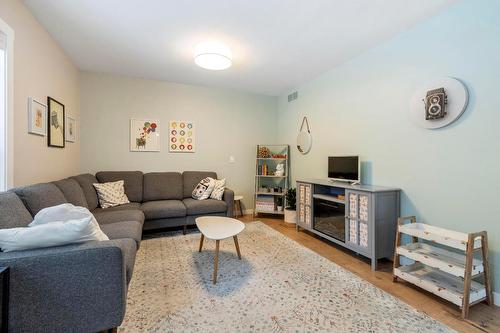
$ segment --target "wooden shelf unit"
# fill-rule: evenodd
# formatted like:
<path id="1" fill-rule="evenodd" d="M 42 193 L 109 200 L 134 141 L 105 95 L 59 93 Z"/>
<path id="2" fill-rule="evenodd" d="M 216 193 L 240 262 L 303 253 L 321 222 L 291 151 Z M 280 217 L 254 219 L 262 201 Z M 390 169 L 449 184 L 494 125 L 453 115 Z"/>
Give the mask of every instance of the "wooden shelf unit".
<path id="1" fill-rule="evenodd" d="M 284 209 L 285 203 L 285 194 L 289 186 L 289 177 L 290 165 L 289 161 L 290 151 L 289 145 L 283 144 L 263 144 L 261 145 L 257 145 L 256 154 L 255 183 L 254 208 L 254 216 L 260 213 L 265 214 L 284 215 L 284 211 L 277 210 L 277 199 L 281 198 Z M 268 175 L 259 174 L 259 166 L 266 164 L 273 172 L 279 163 L 284 164 L 284 176 Z M 271 154 L 282 154 L 287 157 L 259 157 L 259 148 L 266 147 L 270 150 Z M 262 201 L 273 202 L 273 210 L 263 209 L 258 208 L 259 197 Z M 279 192 L 272 191 L 268 192 L 260 190 L 262 186 L 280 187 L 282 190 Z M 267 197 L 267 200 L 262 199 Z"/>
<path id="2" fill-rule="evenodd" d="M 486 300 L 489 305 L 493 304 L 488 256 L 488 241 L 486 231 L 467 234 L 416 222 L 416 216 L 399 217 L 396 238 L 396 249 L 394 257 L 393 280 L 402 279 L 445 299 L 460 307 L 462 311 L 461 315 L 463 319 L 467 318 L 470 306 Z M 402 256 L 415 262 L 407 265 L 401 265 L 401 256 Z M 411 236 L 411 242 L 401 245 L 403 235 Z M 483 284 L 472 279 L 483 277 Z M 475 258 L 474 254 L 480 252 L 481 260 Z M 405 225 L 405 221 L 411 222 Z"/>

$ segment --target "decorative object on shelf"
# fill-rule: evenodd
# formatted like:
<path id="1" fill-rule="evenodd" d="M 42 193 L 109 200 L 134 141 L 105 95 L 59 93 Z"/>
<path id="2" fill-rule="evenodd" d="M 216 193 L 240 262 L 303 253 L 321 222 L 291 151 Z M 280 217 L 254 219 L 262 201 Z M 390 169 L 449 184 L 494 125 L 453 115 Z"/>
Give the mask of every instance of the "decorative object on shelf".
<path id="1" fill-rule="evenodd" d="M 196 148 L 195 137 L 195 126 L 194 122 L 190 121 L 181 121 L 173 120 L 169 122 L 169 152 L 194 153 Z"/>
<path id="2" fill-rule="evenodd" d="M 279 176 L 283 176 L 285 171 L 284 169 L 284 165 L 283 163 L 279 163 L 278 165 L 277 163 L 276 169 L 274 175 Z"/>
<path id="3" fill-rule="evenodd" d="M 297 139 L 297 148 L 299 152 L 303 154 L 307 154 L 310 150 L 312 146 L 312 137 L 309 126 L 307 117 L 305 116 L 304 115 Z M 304 128 L 304 125 L 306 125 L 306 128 Z"/>
<path id="4" fill-rule="evenodd" d="M 130 119 L 130 151 L 152 152 L 156 152 L 160 151 L 160 125 L 158 120 L 152 120 Z"/>
<path id="5" fill-rule="evenodd" d="M 283 210 L 283 196 L 282 198 L 281 196 L 276 198 L 276 207 L 277 211 L 282 212 Z"/>
<path id="6" fill-rule="evenodd" d="M 254 209 L 254 216 L 259 213 L 263 213 L 284 215 L 284 198 L 285 192 L 289 185 L 289 154 L 290 150 L 289 145 L 281 144 L 283 145 L 257 145 L 256 149 L 255 186 Z M 278 205 L 279 201 L 282 204 Z"/>
<path id="7" fill-rule="evenodd" d="M 286 205 L 285 209 L 284 220 L 285 222 L 295 224 L 296 222 L 296 188 L 291 188 L 286 191 L 285 197 Z"/>
<path id="8" fill-rule="evenodd" d="M 30 96 L 28 99 L 28 133 L 44 136 L 47 134 L 47 106 L 41 102 L 37 101 Z"/>
<path id="9" fill-rule="evenodd" d="M 430 129 L 438 129 L 449 125 L 456 121 L 465 111 L 468 104 L 469 94 L 467 88 L 462 82 L 457 79 L 448 77 L 444 77 L 433 80 L 423 85 L 414 95 L 411 100 L 410 109 L 410 115 L 414 123 L 422 127 Z"/>
<path id="10" fill-rule="evenodd" d="M 270 158 L 271 156 L 271 155 L 270 151 L 268 147 L 262 146 L 263 147 L 259 147 L 258 152 L 258 158 Z"/>
<path id="11" fill-rule="evenodd" d="M 72 117 L 68 115 L 67 117 L 66 115 L 66 141 L 71 142 L 75 142 L 76 140 L 76 120 Z"/>
<path id="12" fill-rule="evenodd" d="M 486 231 L 477 232 L 468 234 L 445 229 L 422 223 L 417 223 L 415 216 L 399 217 L 396 238 L 396 250 L 394 256 L 393 279 L 395 283 L 398 278 L 416 285 L 459 306 L 462 310 L 461 315 L 463 319 L 467 318 L 470 306 L 486 300 L 489 306 L 493 303 L 488 256 L 488 239 Z M 402 245 L 402 234 L 411 236 L 412 240 L 409 244 Z M 407 265 L 401 265 L 400 260 L 401 255 L 413 261 Z M 481 252 L 481 260 L 474 257 L 476 250 Z M 484 284 L 473 280 L 481 276 Z M 410 223 L 404 224 L 408 219 Z M 427 242 L 419 242 L 420 239 Z"/>
<path id="13" fill-rule="evenodd" d="M 50 97 L 49 96 L 47 101 L 48 107 L 48 146 L 52 147 L 63 148 L 65 147 L 65 106 L 61 103 Z"/>

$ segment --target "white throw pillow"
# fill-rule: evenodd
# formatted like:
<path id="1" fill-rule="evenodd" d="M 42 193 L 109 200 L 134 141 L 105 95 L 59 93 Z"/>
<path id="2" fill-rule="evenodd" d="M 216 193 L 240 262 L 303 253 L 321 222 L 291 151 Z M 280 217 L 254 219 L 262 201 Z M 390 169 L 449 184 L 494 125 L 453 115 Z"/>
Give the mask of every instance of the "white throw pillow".
<path id="1" fill-rule="evenodd" d="M 195 188 L 192 193 L 192 197 L 195 199 L 200 200 L 204 200 L 209 198 L 215 186 L 215 180 L 212 178 L 209 177 L 202 179 Z"/>
<path id="2" fill-rule="evenodd" d="M 67 203 L 56 206 L 46 208 L 39 211 L 35 216 L 33 221 L 29 225 L 29 227 L 55 222 L 67 222 L 72 220 L 76 220 L 90 218 L 92 224 L 95 230 L 95 235 L 97 238 L 97 240 L 109 240 L 108 236 L 102 232 L 98 223 L 94 216 L 87 208 L 79 206 L 75 206 L 72 204 Z"/>
<path id="3" fill-rule="evenodd" d="M 46 209 L 54 208 L 60 211 L 67 211 L 61 217 L 73 216 L 73 219 L 67 220 L 63 220 L 57 219 L 57 214 L 47 213 L 49 219 L 39 218 L 37 222 L 27 227 L 4 229 L 0 229 L 0 249 L 5 252 L 65 245 L 67 244 L 78 243 L 97 240 L 105 240 L 110 239 L 92 222 L 92 214 L 85 214 L 81 212 L 74 211 L 70 214 L 66 214 L 68 209 L 62 209 L 58 206 L 47 208 Z"/>
<path id="4" fill-rule="evenodd" d="M 211 194 L 210 193 L 210 198 L 218 200 L 222 200 L 222 199 L 225 189 L 226 180 L 224 179 L 219 179 L 221 180 L 214 179 L 215 185 L 213 190 Z"/>
<path id="5" fill-rule="evenodd" d="M 127 197 L 124 190 L 124 180 L 119 180 L 121 181 L 102 183 L 94 183 L 93 185 L 97 191 L 99 202 L 101 208 L 107 208 L 125 204 L 130 202 Z"/>

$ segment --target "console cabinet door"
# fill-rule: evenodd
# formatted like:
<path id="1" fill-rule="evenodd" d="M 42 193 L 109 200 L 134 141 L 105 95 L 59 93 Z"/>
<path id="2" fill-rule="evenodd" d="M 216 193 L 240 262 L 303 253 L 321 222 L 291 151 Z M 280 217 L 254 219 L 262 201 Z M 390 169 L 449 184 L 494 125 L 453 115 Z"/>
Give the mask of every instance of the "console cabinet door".
<path id="1" fill-rule="evenodd" d="M 305 183 L 297 183 L 298 201 L 297 209 L 298 211 L 298 224 L 303 227 L 308 229 L 312 229 L 312 185 Z"/>
<path id="2" fill-rule="evenodd" d="M 346 239 L 350 246 L 359 251 L 368 255 L 370 251 L 370 222 L 371 193 L 367 193 L 348 190 L 346 193 L 347 206 L 346 219 Z"/>

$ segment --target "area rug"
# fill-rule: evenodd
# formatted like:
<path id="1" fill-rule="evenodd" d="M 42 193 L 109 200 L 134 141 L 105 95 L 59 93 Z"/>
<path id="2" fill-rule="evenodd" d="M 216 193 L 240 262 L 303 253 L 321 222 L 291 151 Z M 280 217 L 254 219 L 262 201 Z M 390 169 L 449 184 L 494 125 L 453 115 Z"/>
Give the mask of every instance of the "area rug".
<path id="1" fill-rule="evenodd" d="M 126 315 L 119 332 L 421 332 L 455 332 L 449 328 L 328 260 L 315 253 L 260 222 L 246 223 L 246 229 L 238 236 L 243 260 L 238 260 L 232 239 L 221 241 L 221 251 L 219 257 L 219 272 L 217 284 L 212 284 L 213 265 L 215 242 L 206 239 L 202 253 L 198 252 L 200 234 L 196 232 L 185 235 L 179 232 L 167 233 L 143 241 L 137 255 L 134 273 L 129 289 Z"/>

